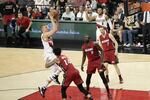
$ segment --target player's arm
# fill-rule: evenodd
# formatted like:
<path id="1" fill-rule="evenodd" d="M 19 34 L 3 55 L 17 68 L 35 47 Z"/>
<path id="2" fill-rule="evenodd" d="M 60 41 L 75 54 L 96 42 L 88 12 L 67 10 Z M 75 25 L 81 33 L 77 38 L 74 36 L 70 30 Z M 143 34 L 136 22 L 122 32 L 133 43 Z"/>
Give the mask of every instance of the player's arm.
<path id="1" fill-rule="evenodd" d="M 54 19 L 56 18 L 53 18 L 51 14 L 49 12 L 48 15 L 50 17 L 52 25 L 52 29 L 48 32 L 47 31 L 44 35 L 44 39 L 46 37 L 50 37 L 51 36 L 59 30 L 59 23 L 58 18 Z"/>
<path id="2" fill-rule="evenodd" d="M 85 62 L 86 58 L 86 54 L 83 50 L 82 55 L 82 61 L 81 66 L 81 70 L 84 71 L 84 67 L 83 66 Z"/>
<path id="3" fill-rule="evenodd" d="M 59 60 L 60 59 L 56 58 L 51 61 L 49 61 L 47 60 L 45 64 L 45 68 L 49 68 L 54 64 L 59 62 Z"/>
<path id="4" fill-rule="evenodd" d="M 104 52 L 102 46 L 97 43 L 95 43 L 95 45 L 97 48 L 101 53 L 101 60 L 103 64 L 104 56 Z"/>
<path id="5" fill-rule="evenodd" d="M 115 45 L 115 54 L 117 57 L 118 53 L 118 44 L 116 40 L 112 34 L 109 34 L 109 37 Z"/>
<path id="6" fill-rule="evenodd" d="M 27 26 L 26 32 L 29 32 L 29 30 L 32 24 L 32 21 L 29 19 L 30 22 L 28 28 Z"/>

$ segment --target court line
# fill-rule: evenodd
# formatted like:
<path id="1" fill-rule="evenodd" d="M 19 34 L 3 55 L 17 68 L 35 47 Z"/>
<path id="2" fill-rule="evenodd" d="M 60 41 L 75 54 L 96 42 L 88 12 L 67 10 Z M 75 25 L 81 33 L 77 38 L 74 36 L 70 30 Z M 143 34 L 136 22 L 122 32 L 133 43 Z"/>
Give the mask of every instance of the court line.
<path id="1" fill-rule="evenodd" d="M 43 70 L 38 70 L 26 72 L 14 74 L 11 75 L 1 76 L 0 79 L 3 78 L 14 76 L 26 74 L 37 72 L 49 70 L 50 69 L 41 69 Z M 143 63 L 141 62 L 146 63 L 150 63 L 149 61 L 143 61 L 145 62 L 141 61 L 136 61 L 138 62 L 121 62 L 118 64 L 131 63 Z M 82 66 L 80 65 L 74 65 L 77 66 Z M 86 65 L 85 64 L 85 66 L 86 66 Z"/>
<path id="2" fill-rule="evenodd" d="M 15 88 L 13 89 L 4 89 L 0 90 L 0 92 L 10 91 L 14 91 L 27 90 L 38 90 L 38 88 Z"/>

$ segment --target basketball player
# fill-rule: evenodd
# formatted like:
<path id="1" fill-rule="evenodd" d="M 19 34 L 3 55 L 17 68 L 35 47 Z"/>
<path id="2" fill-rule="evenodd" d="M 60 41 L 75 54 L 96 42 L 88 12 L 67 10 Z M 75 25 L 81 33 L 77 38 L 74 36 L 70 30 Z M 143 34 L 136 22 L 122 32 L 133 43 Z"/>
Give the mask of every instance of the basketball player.
<path id="1" fill-rule="evenodd" d="M 89 90 L 90 83 L 92 75 L 93 74 L 94 74 L 96 70 L 97 69 L 100 76 L 107 90 L 108 96 L 108 98 L 112 98 L 111 97 L 109 90 L 109 87 L 107 81 L 105 77 L 104 72 L 106 70 L 103 64 L 102 65 L 103 61 L 103 51 L 101 47 L 96 42 L 92 41 L 88 35 L 84 36 L 84 44 L 82 46 L 83 55 L 82 58 L 81 70 L 84 71 L 84 67 L 83 66 L 85 62 L 86 58 L 87 55 L 88 60 L 87 73 L 86 84 L 86 88 L 88 92 Z M 101 52 L 101 56 L 99 52 L 99 50 Z"/>
<path id="2" fill-rule="evenodd" d="M 87 15 L 87 16 L 86 16 L 89 21 L 91 21 L 95 20 L 96 22 L 97 29 L 96 32 L 96 39 L 98 42 L 99 38 L 98 40 L 100 33 L 101 35 L 101 33 L 98 28 L 99 25 L 102 25 L 106 28 L 108 28 L 108 24 L 110 29 L 112 29 L 112 24 L 110 20 L 107 15 L 103 13 L 103 9 L 102 8 L 98 8 L 97 10 L 97 14 L 94 16 L 88 16 L 88 13 Z"/>
<path id="3" fill-rule="evenodd" d="M 111 33 L 108 33 L 103 27 L 99 27 L 100 31 L 101 31 L 101 35 L 99 37 L 99 41 L 101 42 L 99 42 L 104 51 L 104 64 L 106 67 L 106 78 L 109 83 L 108 70 L 108 64 L 113 64 L 117 73 L 119 77 L 120 84 L 124 83 L 123 82 L 123 79 L 121 75 L 120 70 L 117 64 L 118 62 L 117 55 L 118 57 L 118 44 L 117 42 Z"/>
<path id="4" fill-rule="evenodd" d="M 59 27 L 59 25 L 58 18 L 53 18 L 52 14 L 50 13 L 48 13 L 49 16 L 51 20 L 52 26 L 52 28 L 49 32 L 48 27 L 47 25 L 42 25 L 41 28 L 42 33 L 41 35 L 41 39 L 44 49 L 44 60 L 46 61 L 45 66 L 47 69 L 50 66 L 52 71 L 52 72 L 48 80 L 44 85 L 45 86 L 39 87 L 39 91 L 41 95 L 42 96 L 44 97 L 45 92 L 48 85 L 53 81 L 59 84 L 61 83 L 58 80 L 58 76 L 62 70 L 61 69 L 57 64 L 50 64 L 57 59 L 56 58 L 56 57 L 53 52 L 53 44 L 52 35 L 54 34 L 58 31 Z M 48 64 L 49 66 L 47 66 Z"/>
<path id="5" fill-rule="evenodd" d="M 83 84 L 82 86 L 83 81 L 79 73 L 79 72 L 69 60 L 65 55 L 61 55 L 61 49 L 59 48 L 55 48 L 53 51 L 54 53 L 57 57 L 57 64 L 61 67 L 64 72 L 64 79 L 63 83 L 61 87 L 62 100 L 66 100 L 67 98 L 67 96 L 66 91 L 69 86 L 70 85 L 72 81 L 76 84 L 79 90 L 83 93 L 84 93 L 85 97 L 89 99 L 89 100 L 93 100 L 92 96 L 88 91 L 84 89 Z"/>

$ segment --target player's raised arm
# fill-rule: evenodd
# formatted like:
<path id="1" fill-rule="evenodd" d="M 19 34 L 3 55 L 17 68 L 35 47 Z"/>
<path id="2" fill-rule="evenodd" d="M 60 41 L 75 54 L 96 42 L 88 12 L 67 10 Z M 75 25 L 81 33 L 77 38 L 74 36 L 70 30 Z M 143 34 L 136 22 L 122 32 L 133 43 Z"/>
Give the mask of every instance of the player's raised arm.
<path id="1" fill-rule="evenodd" d="M 52 29 L 44 34 L 44 37 L 49 37 L 56 33 L 59 29 L 59 19 L 58 12 L 56 10 L 52 10 L 52 11 L 48 13 L 48 15 L 50 18 L 52 25 Z"/>

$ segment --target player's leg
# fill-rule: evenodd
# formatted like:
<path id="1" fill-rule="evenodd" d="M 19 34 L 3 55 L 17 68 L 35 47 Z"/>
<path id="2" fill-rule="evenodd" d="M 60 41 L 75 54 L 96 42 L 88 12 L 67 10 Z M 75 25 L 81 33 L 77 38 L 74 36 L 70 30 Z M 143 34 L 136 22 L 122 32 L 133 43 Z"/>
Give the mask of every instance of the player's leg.
<path id="1" fill-rule="evenodd" d="M 102 80 L 105 87 L 107 91 L 108 97 L 110 100 L 112 98 L 109 90 L 108 82 L 104 74 L 104 71 L 99 71 L 99 74 Z"/>
<path id="2" fill-rule="evenodd" d="M 109 74 L 108 67 L 108 63 L 104 63 L 104 65 L 106 69 L 105 73 L 107 82 L 109 82 Z"/>
<path id="3" fill-rule="evenodd" d="M 113 64 L 118 75 L 120 83 L 121 85 L 123 82 L 123 78 L 122 78 L 120 70 L 117 64 Z"/>
<path id="4" fill-rule="evenodd" d="M 50 68 L 51 72 L 50 79 L 57 83 L 57 84 L 61 84 L 60 83 L 58 80 L 58 76 L 62 71 L 62 69 L 56 64 L 50 65 L 51 67 Z M 48 63 L 49 63 L 53 61 L 56 57 L 53 53 L 48 53 L 45 58 L 47 64 Z"/>
<path id="5" fill-rule="evenodd" d="M 87 74 L 86 83 L 86 90 L 89 91 L 89 89 L 91 81 L 92 74 Z"/>
<path id="6" fill-rule="evenodd" d="M 88 98 L 90 99 L 88 100 L 93 100 L 93 98 L 91 94 L 86 90 L 85 89 L 82 84 L 82 83 L 78 85 L 77 84 L 78 89 Z"/>
<path id="7" fill-rule="evenodd" d="M 51 66 L 51 73 L 48 79 L 47 78 L 47 82 L 46 80 L 42 87 L 47 88 L 49 84 L 53 81 L 58 84 L 60 84 L 60 82 L 58 80 L 58 76 L 60 72 L 60 70 L 58 73 L 59 66 L 55 64 Z"/>
<path id="8" fill-rule="evenodd" d="M 45 81 L 41 87 L 38 87 L 40 93 L 43 98 L 45 95 L 46 89 L 51 82 L 54 81 L 55 83 L 60 84 L 59 79 L 58 81 L 58 76 L 61 71 L 58 71 L 58 68 L 60 70 L 58 65 L 54 64 L 56 65 L 52 65 L 51 68 L 52 71 L 50 72 L 52 72 L 50 76 L 47 80 L 48 81 Z"/>
<path id="9" fill-rule="evenodd" d="M 59 74 L 63 71 L 62 70 L 57 64 L 54 64 L 51 70 L 51 72 L 50 79 L 54 81 L 55 83 L 60 84 L 60 83 L 58 79 Z"/>
<path id="10" fill-rule="evenodd" d="M 122 78 L 120 70 L 117 64 L 119 63 L 118 57 L 114 55 L 115 53 L 115 51 L 111 51 L 113 52 L 110 52 L 111 57 L 110 58 L 111 63 L 113 64 L 118 75 L 120 83 L 121 85 L 123 82 L 123 78 Z"/>
<path id="11" fill-rule="evenodd" d="M 80 91 L 85 94 L 85 97 L 91 100 L 93 100 L 92 95 L 84 88 L 82 84 L 83 82 L 83 81 L 79 73 L 79 72 L 76 73 L 72 76 L 74 76 L 73 80 L 74 82 L 77 86 Z"/>
<path id="12" fill-rule="evenodd" d="M 62 100 L 66 100 L 67 96 L 66 91 L 68 87 L 67 86 L 63 86 L 62 84 L 61 89 Z"/>
<path id="13" fill-rule="evenodd" d="M 53 80 L 47 79 L 47 81 L 44 81 L 46 82 L 42 85 L 44 86 L 38 87 L 40 93 L 42 97 L 45 97 L 45 93 L 48 86 L 52 81 Z"/>

